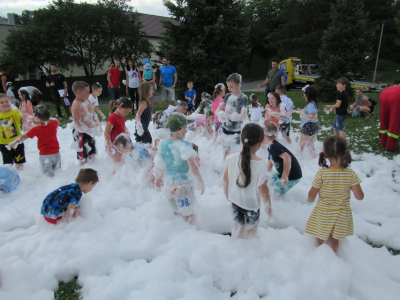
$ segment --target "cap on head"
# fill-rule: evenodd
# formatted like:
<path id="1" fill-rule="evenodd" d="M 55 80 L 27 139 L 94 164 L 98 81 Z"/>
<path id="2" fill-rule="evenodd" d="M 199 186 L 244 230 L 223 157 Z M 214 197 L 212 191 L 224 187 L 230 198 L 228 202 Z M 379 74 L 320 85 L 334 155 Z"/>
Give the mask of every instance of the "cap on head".
<path id="1" fill-rule="evenodd" d="M 176 132 L 187 126 L 187 119 L 182 114 L 176 113 L 172 113 L 166 120 L 164 126 L 165 128 L 170 130 L 172 132 Z"/>
<path id="2" fill-rule="evenodd" d="M 7 82 L 6 85 L 6 87 L 10 87 L 14 85 L 13 84 L 12 82 Z"/>
<path id="3" fill-rule="evenodd" d="M 148 58 L 144 58 L 142 64 L 146 64 L 149 63 L 150 65 L 150 59 Z"/>
<path id="4" fill-rule="evenodd" d="M 144 69 L 152 69 L 151 65 L 149 64 L 151 63 L 147 63 L 144 65 Z"/>

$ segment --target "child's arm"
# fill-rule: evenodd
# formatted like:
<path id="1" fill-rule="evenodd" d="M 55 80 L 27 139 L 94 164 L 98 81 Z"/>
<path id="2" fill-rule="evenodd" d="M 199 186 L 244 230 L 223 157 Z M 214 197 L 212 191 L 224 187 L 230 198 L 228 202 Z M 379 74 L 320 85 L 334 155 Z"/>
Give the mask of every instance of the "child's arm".
<path id="1" fill-rule="evenodd" d="M 300 115 L 301 118 L 309 120 L 316 120 L 317 118 L 317 114 L 315 113 L 309 114 L 311 115 L 307 115 L 303 112 L 305 111 L 299 111 Z"/>
<path id="2" fill-rule="evenodd" d="M 354 195 L 356 199 L 362 201 L 364 197 L 364 193 L 360 185 L 358 184 L 359 185 L 351 186 L 351 190 L 352 190 Z"/>
<path id="3" fill-rule="evenodd" d="M 339 108 L 342 102 L 342 100 L 337 100 L 335 105 L 325 105 L 324 111 L 325 110 L 332 108 Z"/>
<path id="4" fill-rule="evenodd" d="M 228 200 L 229 201 L 230 201 L 228 197 L 229 180 L 228 173 L 228 167 L 227 167 L 223 177 L 224 183 L 224 193 L 226 197 Z"/>
<path id="5" fill-rule="evenodd" d="M 241 112 L 240 114 L 235 113 L 230 115 L 227 115 L 227 118 L 232 121 L 239 121 L 243 120 L 247 118 L 247 107 L 242 107 Z"/>
<path id="6" fill-rule="evenodd" d="M 113 126 L 113 124 L 109 123 L 107 123 L 105 128 L 104 135 L 109 152 L 111 152 L 112 146 L 110 134 L 112 130 Z"/>
<path id="7" fill-rule="evenodd" d="M 265 182 L 260 186 L 258 188 L 265 207 L 265 211 L 270 219 L 272 219 L 272 211 L 269 193 L 268 185 L 268 181 L 266 179 Z M 270 222 L 272 222 L 271 220 Z"/>
<path id="8" fill-rule="evenodd" d="M 285 152 L 278 156 L 281 157 L 283 160 L 283 171 L 281 179 L 281 182 L 282 186 L 286 186 L 288 183 L 288 177 L 290 172 L 291 166 L 291 156 L 287 153 Z"/>
<path id="9" fill-rule="evenodd" d="M 267 164 L 267 168 L 268 172 L 270 172 L 272 168 L 273 165 L 271 160 L 269 159 Z"/>
<path id="10" fill-rule="evenodd" d="M 143 103 L 142 102 L 139 106 L 136 116 L 136 121 L 141 122 L 141 116 L 143 112 L 147 107 L 147 104 Z"/>
<path id="11" fill-rule="evenodd" d="M 12 142 L 10 143 L 6 146 L 8 150 L 14 149 L 20 144 L 29 138 L 27 135 L 28 134 L 25 134 L 21 136 Z"/>
<path id="12" fill-rule="evenodd" d="M 103 120 L 106 118 L 105 116 L 101 111 L 98 106 L 95 106 L 94 110 L 100 115 Z"/>
<path id="13" fill-rule="evenodd" d="M 75 210 L 75 205 L 74 203 L 70 203 L 67 207 L 65 222 L 68 223 L 73 215 Z"/>
<path id="14" fill-rule="evenodd" d="M 130 133 L 126 126 L 124 128 L 126 134 L 130 135 Z"/>
<path id="15" fill-rule="evenodd" d="M 197 109 L 195 110 L 194 114 L 196 114 L 200 113 L 201 109 L 202 109 L 200 105 L 199 105 Z"/>
<path id="16" fill-rule="evenodd" d="M 208 121 L 205 125 L 205 127 L 209 134 L 212 135 L 213 134 L 213 130 L 211 128 L 209 124 L 209 123 Z"/>
<path id="17" fill-rule="evenodd" d="M 308 198 L 307 201 L 311 203 L 315 200 L 316 197 L 319 192 L 319 189 L 315 188 L 316 187 L 311 187 L 311 188 L 308 194 Z"/>
<path id="18" fill-rule="evenodd" d="M 195 161 L 195 158 L 189 158 L 188 161 L 189 167 L 192 172 L 197 180 L 200 186 L 201 192 L 201 196 L 205 191 L 205 186 L 202 177 L 198 168 Z"/>

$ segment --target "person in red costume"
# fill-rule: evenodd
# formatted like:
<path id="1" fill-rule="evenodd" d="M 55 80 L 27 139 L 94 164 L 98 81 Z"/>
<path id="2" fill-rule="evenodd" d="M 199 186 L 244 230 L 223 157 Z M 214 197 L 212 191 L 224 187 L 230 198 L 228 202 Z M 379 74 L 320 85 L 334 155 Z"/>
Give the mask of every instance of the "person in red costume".
<path id="1" fill-rule="evenodd" d="M 380 106 L 380 127 L 379 134 L 381 141 L 381 145 L 388 151 L 398 151 L 398 140 L 400 133 L 400 85 L 396 85 L 385 89 L 382 93 L 379 100 Z"/>

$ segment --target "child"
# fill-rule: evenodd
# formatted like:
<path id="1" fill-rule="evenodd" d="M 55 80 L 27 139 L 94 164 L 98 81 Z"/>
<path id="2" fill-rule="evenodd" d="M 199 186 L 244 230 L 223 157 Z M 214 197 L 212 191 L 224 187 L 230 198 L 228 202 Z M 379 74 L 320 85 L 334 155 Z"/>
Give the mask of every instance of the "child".
<path id="1" fill-rule="evenodd" d="M 268 150 L 269 154 L 268 159 L 268 173 L 272 168 L 273 164 L 278 172 L 272 176 L 272 184 L 275 194 L 282 196 L 297 184 L 302 179 L 302 172 L 299 164 L 295 156 L 285 147 L 276 140 L 278 133 L 276 125 L 271 120 L 264 120 L 265 130 L 264 128 L 265 136 L 265 142 L 268 146 Z"/>
<path id="2" fill-rule="evenodd" d="M 227 160 L 227 167 L 224 176 L 224 193 L 227 198 L 232 204 L 234 219 L 234 226 L 232 230 L 232 237 L 250 239 L 256 237 L 260 214 L 261 198 L 265 206 L 265 210 L 269 217 L 272 218 L 267 177 L 268 177 L 267 166 L 264 160 L 256 156 L 256 152 L 259 150 L 263 143 L 264 135 L 263 129 L 258 124 L 250 123 L 244 126 L 241 135 L 241 140 L 243 143 L 243 150 L 239 153 L 231 155 Z"/>
<path id="3" fill-rule="evenodd" d="M 46 106 L 42 105 L 39 105 L 35 107 L 34 113 L 36 118 L 33 122 L 37 125 L 28 132 L 9 144 L 9 148 L 14 149 L 21 143 L 27 139 L 37 137 L 38 139 L 38 148 L 40 152 L 39 160 L 41 165 L 42 171 L 46 176 L 53 177 L 55 170 L 61 168 L 61 157 L 59 151 L 60 147 L 57 138 L 57 129 L 59 125 L 58 120 L 50 118 L 50 112 Z"/>
<path id="4" fill-rule="evenodd" d="M 7 82 L 6 84 L 7 90 L 7 94 L 10 98 L 11 103 L 12 105 L 16 105 L 17 101 L 14 94 L 12 90 L 13 90 L 14 87 L 12 82 Z"/>
<path id="5" fill-rule="evenodd" d="M 21 128 L 20 118 L 32 118 L 32 117 L 18 110 L 11 109 L 11 104 L 9 96 L 3 93 L 0 93 L 0 131 L 1 129 L 0 138 L 0 150 L 2 154 L 3 161 L 3 165 L 10 164 L 16 164 L 16 169 L 20 170 L 23 168 L 23 164 L 26 162 L 24 148 L 24 144 L 20 143 L 15 149 L 7 149 L 7 145 L 8 145 L 22 135 Z"/>
<path id="6" fill-rule="evenodd" d="M 93 189 L 99 181 L 97 171 L 87 168 L 89 169 L 80 169 L 77 177 L 75 181 L 76 182 L 69 185 L 63 186 L 55 190 L 46 197 L 41 208 L 41 213 L 46 221 L 53 224 L 58 224 L 63 218 L 68 223 L 72 217 L 81 215 L 78 205 L 82 197 L 82 193 L 88 193 L 93 190 Z"/>
<path id="7" fill-rule="evenodd" d="M 153 150 L 157 152 L 158 146 L 158 145 L 161 139 L 169 139 L 170 135 L 170 131 L 164 128 L 164 124 L 168 116 L 166 112 L 162 111 L 159 111 L 154 114 L 153 119 L 153 126 L 154 130 L 152 132 L 152 139 L 154 142 L 154 146 Z"/>
<path id="8" fill-rule="evenodd" d="M 313 210 L 306 226 L 305 232 L 317 237 L 318 245 L 321 245 L 324 241 L 331 240 L 331 247 L 336 254 L 339 246 L 339 240 L 354 234 L 352 212 L 350 206 L 350 190 L 353 192 L 356 199 L 361 200 L 365 197 L 360 185 L 361 181 L 355 172 L 348 167 L 351 162 L 351 156 L 347 146 L 347 142 L 345 138 L 338 136 L 330 136 L 325 139 L 323 145 L 324 151 L 319 154 L 319 165 L 324 168 L 319 170 L 314 178 L 308 197 L 307 202 L 313 202 L 319 192 L 319 198 L 317 204 Z M 330 161 L 330 166 L 327 165 L 326 158 Z"/>
<path id="9" fill-rule="evenodd" d="M 99 105 L 98 98 L 102 93 L 102 85 L 97 82 L 98 83 L 93 84 L 92 87 L 92 93 L 91 95 L 90 93 L 89 100 L 91 103 L 94 110 L 100 115 L 103 120 L 106 118 L 99 108 Z"/>
<path id="10" fill-rule="evenodd" d="M 201 95 L 201 98 L 202 100 L 199 105 L 195 112 L 195 114 L 201 113 L 200 112 L 202 108 L 206 116 L 209 111 L 212 111 L 212 106 L 211 95 L 205 92 L 204 91 Z"/>
<path id="11" fill-rule="evenodd" d="M 276 92 L 277 92 L 281 99 L 282 103 L 285 103 L 285 112 L 286 112 L 283 123 L 279 126 L 282 137 L 284 137 L 289 144 L 293 143 L 292 142 L 290 136 L 290 130 L 292 118 L 293 106 L 293 102 L 290 98 L 286 96 L 286 86 L 278 85 L 276 88 Z"/>
<path id="12" fill-rule="evenodd" d="M 278 93 L 274 92 L 270 92 L 268 98 L 270 103 L 265 106 L 265 120 L 271 120 L 277 127 L 279 132 L 280 123 L 284 122 L 283 121 L 283 115 L 282 115 L 280 107 L 279 107 L 282 102 L 280 97 Z"/>
<path id="13" fill-rule="evenodd" d="M 263 118 L 262 113 L 262 108 L 258 101 L 259 101 L 258 96 L 254 94 L 251 94 L 250 98 L 251 102 L 251 107 L 250 105 L 249 109 L 251 116 L 251 122 L 257 122 L 261 119 Z"/>
<path id="14" fill-rule="evenodd" d="M 223 102 L 225 94 L 225 85 L 222 83 L 220 83 L 215 86 L 215 89 L 213 93 L 212 110 L 215 116 L 215 137 L 214 142 L 218 136 L 219 132 L 221 131 L 222 125 L 220 121 L 218 119 L 216 112 L 222 102 Z"/>
<path id="15" fill-rule="evenodd" d="M 194 86 L 192 81 L 189 81 L 187 84 L 188 89 L 185 93 L 185 98 L 187 101 L 188 108 L 187 110 L 187 114 L 188 116 L 190 111 L 191 112 L 195 110 L 194 107 L 196 103 L 196 92 L 193 88 L 193 86 Z"/>
<path id="16" fill-rule="evenodd" d="M 30 97 L 28 92 L 24 89 L 19 89 L 18 94 L 20 99 L 20 103 L 19 110 L 31 116 L 33 116 L 33 109 L 32 104 L 30 101 Z M 25 122 L 24 120 L 22 127 L 22 131 L 25 133 L 29 131 L 34 125 L 32 121 L 28 120 L 26 120 Z"/>
<path id="17" fill-rule="evenodd" d="M 106 141 L 106 151 L 111 157 L 114 162 L 119 162 L 121 159 L 122 153 L 117 150 L 113 145 L 116 138 L 122 133 L 129 133 L 129 132 L 125 125 L 125 116 L 131 112 L 133 108 L 133 103 L 128 98 L 124 97 L 115 102 L 112 109 L 112 112 L 107 121 L 106 127 L 104 132 L 104 136 Z"/>
<path id="18" fill-rule="evenodd" d="M 304 99 L 307 103 L 305 109 L 299 110 L 301 118 L 301 123 L 302 133 L 299 142 L 300 154 L 304 151 L 304 147 L 307 146 L 311 153 L 313 157 L 316 157 L 317 155 L 314 145 L 319 129 L 317 115 L 318 111 L 317 108 L 318 104 L 315 87 L 311 86 L 306 86 L 308 87 L 303 88 L 303 95 Z"/>
<path id="19" fill-rule="evenodd" d="M 181 100 L 177 100 L 177 104 L 175 110 L 173 111 L 179 113 L 183 115 L 188 111 L 188 104 L 185 102 Z"/>
<path id="20" fill-rule="evenodd" d="M 152 68 L 150 64 L 151 63 L 145 63 L 143 69 L 144 67 L 143 78 L 143 82 L 150 82 L 154 80 L 153 85 L 154 83 L 154 90 L 157 90 L 157 85 L 155 81 L 155 72 Z"/>
<path id="21" fill-rule="evenodd" d="M 226 94 L 225 98 L 218 108 L 216 112 L 219 118 L 222 123 L 223 138 L 224 156 L 224 160 L 229 153 L 232 145 L 232 140 L 234 140 L 236 144 L 240 144 L 241 127 L 243 123 L 243 120 L 247 119 L 247 115 L 248 97 L 240 91 L 240 87 L 242 82 L 242 78 L 240 74 L 234 73 L 227 78 L 227 85 L 230 93 Z"/>
<path id="22" fill-rule="evenodd" d="M 339 92 L 338 98 L 335 105 L 325 105 L 324 111 L 327 112 L 330 108 L 335 108 L 335 118 L 332 126 L 334 135 L 339 135 L 345 138 L 344 129 L 344 120 L 348 115 L 347 111 L 348 107 L 348 96 L 346 90 L 346 88 L 349 84 L 348 78 L 343 77 L 339 79 L 338 78 L 336 87 Z"/>
<path id="23" fill-rule="evenodd" d="M 210 109 L 206 115 L 202 114 L 195 114 L 195 113 L 188 117 L 187 116 L 188 122 L 188 126 L 189 130 L 190 130 L 196 131 L 196 133 L 200 133 L 202 128 L 205 128 L 207 131 L 211 136 L 213 135 L 213 131 L 211 127 L 212 122 L 214 122 L 214 115 Z"/>
<path id="24" fill-rule="evenodd" d="M 149 83 L 143 82 L 139 87 L 139 107 L 136 116 L 136 129 L 135 133 L 136 141 L 141 143 L 150 144 L 152 143 L 152 138 L 148 128 L 151 119 L 152 113 L 152 108 L 150 100 L 153 95 L 153 91 Z"/>
<path id="25" fill-rule="evenodd" d="M 141 163 L 142 163 L 146 160 L 150 160 L 151 156 L 143 144 L 137 144 L 133 145 L 133 143 L 131 139 L 128 134 L 124 133 L 122 133 L 115 139 L 114 144 L 115 147 L 120 153 L 125 154 L 129 154 L 129 156 L 137 160 Z"/>
<path id="26" fill-rule="evenodd" d="M 72 86 L 72 90 L 76 97 L 72 105 L 73 127 L 74 125 L 73 134 L 74 141 L 78 141 L 78 145 L 77 158 L 80 162 L 82 164 L 86 163 L 88 159 L 93 159 L 97 152 L 96 149 L 94 136 L 100 136 L 100 125 L 97 117 L 89 100 L 90 90 L 88 83 L 81 81 L 76 81 Z"/>
<path id="27" fill-rule="evenodd" d="M 189 178 L 189 169 L 200 184 L 201 194 L 205 192 L 205 186 L 201 175 L 195 161 L 196 153 L 189 142 L 183 141 L 186 133 L 187 121 L 185 117 L 178 113 L 174 113 L 167 118 L 164 126 L 171 131 L 170 140 L 161 140 L 155 160 L 154 172 L 156 181 L 156 186 L 160 189 L 162 182 L 161 174 L 163 169 L 167 170 L 165 171 L 163 192 L 174 208 L 176 214 L 182 215 L 186 221 L 193 225 L 195 220 L 194 209 L 194 204 L 196 200 L 193 183 Z"/>

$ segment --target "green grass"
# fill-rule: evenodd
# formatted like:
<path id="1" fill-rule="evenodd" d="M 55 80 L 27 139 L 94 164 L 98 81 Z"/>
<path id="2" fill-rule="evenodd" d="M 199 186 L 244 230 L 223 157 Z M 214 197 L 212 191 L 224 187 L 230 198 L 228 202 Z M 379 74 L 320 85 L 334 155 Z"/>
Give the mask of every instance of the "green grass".
<path id="1" fill-rule="evenodd" d="M 370 93 L 367 95 L 378 102 L 370 118 L 364 118 L 360 117 L 354 118 L 346 118 L 345 123 L 345 134 L 349 140 L 349 148 L 357 154 L 370 153 L 379 154 L 392 159 L 397 153 L 385 151 L 381 146 L 379 136 L 379 98 L 380 94 Z M 318 135 L 318 140 L 322 141 L 333 133 L 331 127 L 334 117 L 334 113 L 326 114 L 323 110 L 324 106 L 334 104 L 334 102 L 326 103 L 320 102 L 318 106 L 318 123 L 320 127 L 320 132 Z M 292 99 L 295 109 L 304 108 L 306 104 L 304 100 L 301 92 L 297 91 L 296 92 L 292 91 L 287 93 L 288 97 Z M 253 93 L 259 95 L 260 102 L 264 107 L 265 103 L 265 98 L 262 91 L 258 92 L 244 92 L 248 97 Z M 292 123 L 292 126 L 295 130 L 300 131 L 300 124 L 296 123 Z M 300 115 L 294 112 L 293 117 L 294 120 L 300 121 Z M 350 104 L 354 104 L 354 100 L 350 100 Z"/>
<path id="2" fill-rule="evenodd" d="M 80 289 L 81 291 L 81 286 L 79 286 L 78 281 L 78 277 L 74 277 L 74 279 L 69 282 L 65 283 L 63 282 L 59 282 L 59 286 L 58 290 L 54 293 L 54 299 L 57 300 L 78 300 L 82 299 Z"/>

